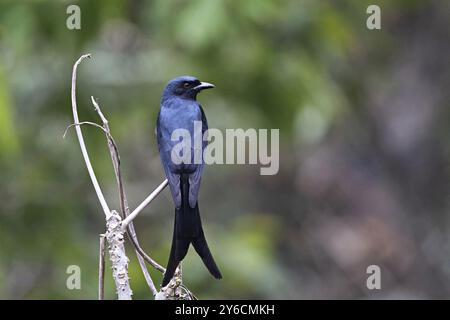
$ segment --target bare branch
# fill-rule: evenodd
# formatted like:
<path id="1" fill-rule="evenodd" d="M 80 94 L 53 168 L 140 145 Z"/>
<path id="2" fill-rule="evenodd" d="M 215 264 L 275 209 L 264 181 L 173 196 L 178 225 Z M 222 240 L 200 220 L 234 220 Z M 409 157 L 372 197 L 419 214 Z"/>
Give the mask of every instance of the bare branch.
<path id="1" fill-rule="evenodd" d="M 92 166 L 89 157 L 85 144 L 82 132 L 80 126 L 75 126 L 76 131 L 82 154 L 90 177 L 98 198 L 107 220 L 111 215 L 111 213 L 102 192 L 96 177 Z M 73 67 L 72 80 L 71 94 L 72 108 L 74 120 L 74 124 L 80 123 L 77 110 L 76 93 L 76 85 L 77 69 L 82 60 L 88 57 L 90 58 L 92 56 L 90 54 L 86 54 L 81 56 L 76 62 Z"/>
<path id="2" fill-rule="evenodd" d="M 91 102 L 93 103 L 95 111 L 97 112 L 99 116 L 102 121 L 102 122 L 105 127 L 109 132 L 109 129 L 108 122 L 106 118 L 103 114 L 98 104 L 94 98 L 95 97 L 91 96 Z"/>
<path id="3" fill-rule="evenodd" d="M 158 291 L 151 277 L 147 268 L 142 266 L 145 266 L 145 261 L 141 254 L 138 251 L 137 254 L 137 258 L 141 267 L 145 279 L 154 297 L 158 292 Z"/>
<path id="4" fill-rule="evenodd" d="M 126 227 L 146 206 L 168 185 L 168 180 L 166 179 L 138 206 L 135 210 L 124 219 L 122 223 L 122 227 Z"/>
<path id="5" fill-rule="evenodd" d="M 104 300 L 104 285 L 105 265 L 105 236 L 104 234 L 100 234 L 99 241 L 99 272 L 98 295 L 98 299 L 100 300 Z"/>
<path id="6" fill-rule="evenodd" d="M 112 265 L 113 272 L 113 276 L 115 283 L 119 300 L 131 300 L 133 294 L 129 284 L 128 267 L 128 263 L 129 261 L 125 253 L 123 229 L 121 227 L 121 222 L 122 220 L 119 214 L 114 209 L 106 223 L 107 227 L 106 238 L 108 242 L 109 254 Z"/>
<path id="7" fill-rule="evenodd" d="M 106 133 L 105 129 L 101 126 L 96 123 L 91 122 L 87 121 L 84 121 L 80 123 L 74 123 L 67 126 L 65 131 L 63 135 L 63 139 L 64 139 L 69 129 L 75 126 L 88 125 L 89 125 L 100 128 L 100 129 Z"/>
<path id="8" fill-rule="evenodd" d="M 144 260 L 151 265 L 156 269 L 162 273 L 164 273 L 166 269 L 154 260 L 148 255 L 146 254 L 138 242 L 134 242 L 135 239 L 136 241 L 136 235 L 134 232 L 134 237 L 132 233 L 131 236 L 132 242 L 136 249 Z M 133 225 L 132 223 L 128 225 L 128 230 L 131 228 L 129 227 Z"/>
<path id="9" fill-rule="evenodd" d="M 84 160 L 97 195 L 105 215 L 107 228 L 106 237 L 109 247 L 109 254 L 113 270 L 113 276 L 116 286 L 119 300 L 130 300 L 132 295 L 132 291 L 129 284 L 128 271 L 128 259 L 126 255 L 123 240 L 123 230 L 121 226 L 122 218 L 114 211 L 110 211 L 99 185 L 89 158 L 82 133 L 80 125 L 75 125 L 76 132 Z M 76 98 L 76 84 L 77 68 L 81 61 L 91 55 L 87 54 L 80 57 L 76 62 L 73 67 L 71 92 L 72 108 L 74 120 L 74 124 L 80 124 L 78 116 Z"/>

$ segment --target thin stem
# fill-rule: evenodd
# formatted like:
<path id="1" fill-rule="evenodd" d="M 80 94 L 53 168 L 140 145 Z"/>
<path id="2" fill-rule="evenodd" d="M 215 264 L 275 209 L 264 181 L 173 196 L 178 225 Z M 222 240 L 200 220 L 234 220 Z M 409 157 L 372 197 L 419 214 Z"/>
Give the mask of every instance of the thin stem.
<path id="1" fill-rule="evenodd" d="M 142 202 L 139 206 L 122 221 L 122 225 L 123 229 L 125 227 L 151 202 L 168 184 L 168 180 L 166 179 Z"/>
<path id="2" fill-rule="evenodd" d="M 105 266 L 105 236 L 104 234 L 100 234 L 99 241 L 99 275 L 98 282 L 99 280 L 98 287 L 98 299 L 100 300 L 104 300 L 104 286 Z"/>
<path id="3" fill-rule="evenodd" d="M 83 157 L 90 177 L 96 193 L 105 215 L 107 220 L 111 215 L 111 213 L 107 203 L 104 197 L 96 177 L 92 166 L 90 160 L 85 144 L 82 132 L 80 126 L 76 125 L 75 128 L 80 146 Z M 77 69 L 82 60 L 92 56 L 89 54 L 85 54 L 78 59 L 74 65 L 73 69 L 72 78 L 71 97 L 72 107 L 74 122 L 76 124 L 80 123 L 77 110 L 76 93 L 76 87 Z"/>

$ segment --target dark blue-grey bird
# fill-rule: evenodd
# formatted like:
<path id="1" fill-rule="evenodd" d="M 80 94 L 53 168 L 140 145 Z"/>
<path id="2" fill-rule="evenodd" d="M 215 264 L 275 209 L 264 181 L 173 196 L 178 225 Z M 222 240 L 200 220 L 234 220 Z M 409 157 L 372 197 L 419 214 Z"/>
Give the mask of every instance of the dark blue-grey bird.
<path id="1" fill-rule="evenodd" d="M 201 222 L 198 203 L 198 195 L 204 164 L 194 160 L 195 153 L 200 150 L 194 150 L 195 144 L 193 140 L 200 133 L 194 131 L 194 121 L 200 121 L 202 125 L 202 136 L 208 128 L 207 121 L 202 107 L 196 99 L 199 92 L 205 89 L 213 88 L 212 83 L 200 82 L 197 78 L 189 76 L 182 76 L 169 81 L 162 94 L 160 109 L 157 120 L 156 132 L 161 161 L 168 181 L 175 206 L 175 219 L 171 251 L 162 284 L 163 287 L 167 285 L 173 276 L 177 267 L 186 255 L 191 243 L 209 271 L 215 278 L 220 279 L 222 276 L 213 258 L 206 241 Z M 172 133 L 177 129 L 185 129 L 190 133 L 191 141 L 190 145 L 191 155 L 190 160 L 179 163 L 180 159 L 172 161 L 172 149 L 183 140 L 172 141 Z M 207 143 L 202 140 L 201 149 L 202 156 Z"/>

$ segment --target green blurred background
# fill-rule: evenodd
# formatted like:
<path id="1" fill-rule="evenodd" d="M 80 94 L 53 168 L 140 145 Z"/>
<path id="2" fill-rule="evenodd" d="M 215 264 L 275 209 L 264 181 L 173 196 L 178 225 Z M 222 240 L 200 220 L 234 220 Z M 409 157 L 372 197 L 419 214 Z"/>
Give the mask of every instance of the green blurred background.
<path id="1" fill-rule="evenodd" d="M 450 293 L 449 146 L 450 12 L 449 1 L 311 1 L 227 0 L 156 1 L 0 1 L 0 299 L 96 299 L 97 285 L 98 234 L 104 232 L 104 218 L 88 176 L 73 129 L 65 139 L 61 138 L 71 121 L 70 82 L 72 65 L 81 54 L 92 53 L 93 58 L 80 65 L 78 76 L 78 101 L 81 120 L 98 121 L 89 97 L 96 96 L 105 113 L 121 153 L 125 185 L 132 210 L 164 179 L 153 132 L 163 86 L 172 77 L 189 74 L 215 84 L 217 88 L 200 95 L 211 128 L 280 128 L 280 172 L 274 176 L 259 176 L 259 165 L 216 165 L 206 167 L 199 196 L 206 235 L 225 279 L 214 281 L 192 249 L 184 263 L 184 283 L 200 298 L 322 299 L 326 298 L 448 298 Z M 169 253 L 174 209 L 167 189 L 135 221 L 140 242 L 146 251 L 164 266 Z M 111 208 L 118 208 L 116 185 L 104 137 L 96 128 L 84 127 L 85 137 L 94 167 Z M 131 284 L 135 298 L 152 299 L 132 249 L 128 244 Z M 373 264 L 382 267 L 382 290 L 371 291 L 366 288 L 366 267 Z M 366 9 L 369 4 L 381 5 L 382 30 L 369 31 L 366 27 Z M 66 29 L 66 7 L 72 3 L 81 7 L 81 30 Z M 77 264 L 81 269 L 81 290 L 66 289 L 66 267 Z M 109 267 L 106 276 L 106 298 L 116 298 Z M 162 275 L 150 269 L 158 285 Z"/>

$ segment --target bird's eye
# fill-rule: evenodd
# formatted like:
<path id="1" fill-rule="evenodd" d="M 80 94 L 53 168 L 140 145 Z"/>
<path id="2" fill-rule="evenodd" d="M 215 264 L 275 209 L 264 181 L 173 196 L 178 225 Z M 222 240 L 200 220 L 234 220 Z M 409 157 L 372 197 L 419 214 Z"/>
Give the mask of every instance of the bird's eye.
<path id="1" fill-rule="evenodd" d="M 190 83 L 188 82 L 186 82 L 183 84 L 184 88 L 189 88 L 190 87 Z"/>

